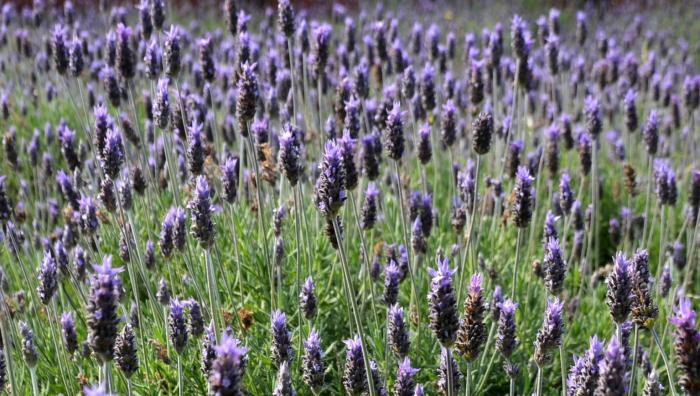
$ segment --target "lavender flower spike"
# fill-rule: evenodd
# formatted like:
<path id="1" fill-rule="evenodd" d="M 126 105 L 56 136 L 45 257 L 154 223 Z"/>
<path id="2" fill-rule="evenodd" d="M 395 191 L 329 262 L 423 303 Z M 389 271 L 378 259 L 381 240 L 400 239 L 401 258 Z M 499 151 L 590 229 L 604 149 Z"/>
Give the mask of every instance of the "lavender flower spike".
<path id="1" fill-rule="evenodd" d="M 513 203 L 510 209 L 514 223 L 516 227 L 523 228 L 527 227 L 532 217 L 532 208 L 534 200 L 532 189 L 533 178 L 531 177 L 527 167 L 522 166 L 517 169 L 515 188 L 513 189 L 514 199 Z"/>
<path id="2" fill-rule="evenodd" d="M 673 316 L 670 319 L 671 324 L 675 327 L 674 336 L 674 346 L 677 362 L 677 367 L 680 372 L 679 383 L 684 392 L 689 395 L 700 393 L 700 332 L 698 332 L 696 325 L 696 313 L 692 308 L 691 300 L 687 298 L 681 298 L 678 304 L 675 308 Z"/>
<path id="3" fill-rule="evenodd" d="M 618 252 L 613 259 L 613 269 L 607 280 L 607 288 L 606 300 L 612 316 L 615 322 L 619 325 L 626 321 L 631 309 L 631 283 L 629 271 L 629 263 L 623 252 Z"/>
<path id="4" fill-rule="evenodd" d="M 314 198 L 314 203 L 319 211 L 328 219 L 332 219 L 337 215 L 347 196 L 345 185 L 345 170 L 342 161 L 341 151 L 338 145 L 332 141 L 326 142 L 324 157 L 319 169 L 320 173 L 316 183 Z"/>
<path id="5" fill-rule="evenodd" d="M 196 183 L 196 187 L 194 196 L 188 206 L 191 211 L 192 223 L 191 230 L 192 234 L 204 248 L 208 248 L 213 244 L 215 235 L 215 229 L 212 220 L 213 206 L 212 208 L 209 186 L 205 176 L 198 176 Z"/>
<path id="6" fill-rule="evenodd" d="M 318 390 L 323 386 L 325 378 L 325 369 L 323 361 L 323 351 L 320 338 L 318 334 L 315 330 L 312 330 L 307 338 L 304 342 L 304 354 L 302 362 L 302 378 L 305 384 L 314 390 Z"/>
<path id="7" fill-rule="evenodd" d="M 571 369 L 567 378 L 567 396 L 584 395 L 592 395 L 598 383 L 599 364 L 603 357 L 603 346 L 596 335 L 590 338 L 590 345 L 588 350 L 580 357 L 574 357 L 574 365 Z"/>
<path id="8" fill-rule="evenodd" d="M 430 327 L 443 347 L 450 348 L 455 341 L 457 332 L 459 325 L 456 302 L 456 298 L 454 294 L 453 283 L 452 277 L 457 270 L 450 269 L 448 259 L 437 257 L 437 270 L 428 267 L 428 271 L 432 279 L 430 291 L 428 295 Z"/>
<path id="9" fill-rule="evenodd" d="M 288 362 L 293 358 L 294 352 L 291 345 L 291 332 L 288 330 L 286 322 L 286 315 L 277 309 L 272 316 L 272 342 L 271 351 L 274 362 L 279 368 L 283 362 Z"/>
<path id="10" fill-rule="evenodd" d="M 406 357 L 410 348 L 410 342 L 408 330 L 408 326 L 405 320 L 403 308 L 397 304 L 393 304 L 389 309 L 387 321 L 387 329 L 388 343 L 391 349 L 398 358 Z"/>
<path id="11" fill-rule="evenodd" d="M 562 290 L 566 274 L 566 265 L 563 253 L 558 238 L 550 238 L 547 242 L 545 248 L 545 253 L 543 263 L 545 286 L 551 295 L 558 295 Z"/>
<path id="12" fill-rule="evenodd" d="M 46 251 L 44 255 L 39 271 L 38 279 L 39 283 L 37 288 L 37 292 L 43 304 L 47 306 L 58 289 L 57 272 L 57 267 L 56 262 L 50 252 Z"/>
<path id="13" fill-rule="evenodd" d="M 354 338 L 344 341 L 347 349 L 345 366 L 343 376 L 343 385 L 347 393 L 352 396 L 359 396 L 368 389 L 368 381 L 364 364 L 362 346 L 359 336 L 355 336 Z"/>
<path id="14" fill-rule="evenodd" d="M 394 384 L 394 395 L 399 396 L 413 396 L 416 385 L 414 378 L 420 369 L 411 368 L 411 363 L 409 358 L 405 357 L 399 365 L 395 383 Z"/>
<path id="15" fill-rule="evenodd" d="M 538 331 L 535 343 L 534 359 L 537 365 L 541 367 L 550 362 L 552 357 L 551 352 L 560 345 L 564 329 L 564 322 L 562 314 L 563 304 L 557 297 L 553 299 L 548 299 L 545 313 L 545 317 L 542 326 Z"/>
<path id="16" fill-rule="evenodd" d="M 621 395 L 626 393 L 628 384 L 626 372 L 628 363 L 624 348 L 615 335 L 610 341 L 605 351 L 604 356 L 599 365 L 599 369 L 597 386 L 595 391 L 595 395 Z"/>
<path id="17" fill-rule="evenodd" d="M 472 276 L 464 306 L 464 315 L 457 333 L 457 337 L 456 348 L 463 357 L 468 361 L 472 361 L 478 358 L 487 336 L 486 326 L 484 322 L 484 317 L 486 313 L 486 308 L 482 286 L 483 280 L 483 276 L 478 273 Z"/>
<path id="18" fill-rule="evenodd" d="M 102 362 L 112 361 L 117 334 L 117 326 L 119 322 L 118 311 L 118 298 L 121 287 L 121 282 L 117 276 L 123 269 L 112 267 L 112 256 L 104 256 L 103 264 L 94 266 L 95 274 L 91 281 L 91 287 L 87 307 L 87 316 L 88 338 L 91 348 Z"/>
<path id="19" fill-rule="evenodd" d="M 215 347 L 216 353 L 216 358 L 214 359 L 209 377 L 210 395 L 225 395 L 242 396 L 246 394 L 243 388 L 244 362 L 244 357 L 248 350 L 239 346 L 239 341 L 229 335 L 224 333 L 219 344 Z"/>

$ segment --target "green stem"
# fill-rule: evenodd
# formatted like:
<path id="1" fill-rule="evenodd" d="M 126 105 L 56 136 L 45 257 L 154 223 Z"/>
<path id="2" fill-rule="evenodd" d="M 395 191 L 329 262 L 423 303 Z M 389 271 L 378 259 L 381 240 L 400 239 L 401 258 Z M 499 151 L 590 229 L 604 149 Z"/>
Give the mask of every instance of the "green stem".
<path id="1" fill-rule="evenodd" d="M 633 342 L 632 357 L 632 363 L 630 380 L 629 387 L 629 395 L 634 394 L 636 389 L 636 384 L 635 380 L 638 355 L 638 343 L 639 327 L 635 323 L 634 328 Z"/>
<path id="2" fill-rule="evenodd" d="M 521 246 L 522 240 L 522 228 L 518 228 L 517 236 L 516 247 L 515 261 L 513 269 L 513 276 L 511 290 L 511 298 L 515 299 L 517 287 L 517 282 L 518 268 L 520 257 Z"/>
<path id="3" fill-rule="evenodd" d="M 445 347 L 446 362 L 447 370 L 447 396 L 454 396 L 453 372 L 451 351 L 449 347 Z"/>
<path id="4" fill-rule="evenodd" d="M 658 335 L 655 329 L 653 327 L 650 329 L 653 336 L 655 342 L 663 359 L 667 374 L 672 395 L 675 396 L 677 395 L 674 385 L 673 373 L 667 356 L 662 346 Z"/>
<path id="5" fill-rule="evenodd" d="M 350 305 L 356 329 L 360 338 L 362 348 L 363 360 L 367 378 L 370 379 L 372 378 L 369 355 L 367 349 L 364 332 L 359 316 L 350 274 L 341 234 L 338 222 L 336 218 L 332 218 L 332 223 L 335 235 L 338 242 L 338 251 L 341 261 L 341 265 L 344 281 L 346 285 L 345 291 L 347 300 Z M 375 396 L 376 394 L 373 381 L 368 381 L 369 385 L 369 390 L 370 396 Z"/>

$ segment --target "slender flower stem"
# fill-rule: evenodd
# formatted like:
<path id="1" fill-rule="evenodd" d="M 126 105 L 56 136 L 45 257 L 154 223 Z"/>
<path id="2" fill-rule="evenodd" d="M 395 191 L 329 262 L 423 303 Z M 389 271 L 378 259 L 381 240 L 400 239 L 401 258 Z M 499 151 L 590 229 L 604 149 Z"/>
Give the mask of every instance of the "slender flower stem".
<path id="1" fill-rule="evenodd" d="M 639 326 L 635 324 L 634 327 L 633 342 L 632 359 L 632 363 L 630 379 L 629 388 L 629 395 L 635 394 L 636 388 L 636 384 L 635 380 L 638 355 L 638 344 Z"/>
<path id="2" fill-rule="evenodd" d="M 259 231 L 262 237 L 263 250 L 267 266 L 270 285 L 270 309 L 272 310 L 275 304 L 274 295 L 275 297 L 275 287 L 273 277 L 273 268 L 271 262 L 269 249 L 267 241 L 267 230 L 266 223 L 264 219 L 264 206 L 261 189 L 262 189 L 262 180 L 255 153 L 253 139 L 250 133 L 250 123 L 249 121 L 247 127 L 249 132 L 247 138 L 249 153 L 249 159 L 253 164 L 256 177 L 256 183 L 255 183 L 258 202 L 258 207 L 257 211 L 258 215 Z"/>
<path id="3" fill-rule="evenodd" d="M 292 189 L 294 194 L 294 203 L 296 246 L 296 283 L 295 296 L 299 298 L 301 287 L 301 252 L 302 248 L 301 231 L 301 219 L 300 212 L 302 209 L 302 204 L 298 192 L 299 187 L 295 185 Z M 302 330 L 303 332 L 302 320 L 303 314 L 301 304 L 297 304 L 298 310 L 297 314 L 298 318 L 299 331 L 298 344 L 298 351 L 302 350 L 303 337 Z"/>
<path id="4" fill-rule="evenodd" d="M 132 396 L 133 394 L 133 385 L 131 379 L 127 379 L 127 394 L 128 396 Z"/>
<path id="5" fill-rule="evenodd" d="M 449 347 L 445 347 L 446 362 L 447 370 L 447 396 L 455 396 L 454 394 L 453 373 L 451 349 Z"/>
<path id="6" fill-rule="evenodd" d="M 467 361 L 467 367 L 465 377 L 466 375 L 465 394 L 466 396 L 470 396 L 471 394 L 471 383 L 472 377 L 471 379 L 472 364 L 470 360 L 468 363 Z"/>
<path id="7" fill-rule="evenodd" d="M 566 396 L 566 361 L 566 355 L 563 346 L 563 339 L 562 342 L 559 346 L 560 358 L 561 375 L 562 395 Z"/>
<path id="8" fill-rule="evenodd" d="M 398 161 L 394 159 L 394 168 L 396 175 L 396 179 L 398 194 L 398 206 L 400 214 L 402 226 L 404 244 L 407 248 L 409 274 L 411 283 L 411 314 L 416 313 L 416 320 L 418 331 L 417 338 L 420 333 L 420 309 L 416 305 L 417 294 L 415 277 L 411 259 L 411 252 L 408 235 L 406 217 L 403 206 L 403 192 L 401 184 L 401 176 Z"/>
<path id="9" fill-rule="evenodd" d="M 211 309 L 211 314 L 214 325 L 215 334 L 218 335 L 221 328 L 221 324 L 219 316 L 220 314 L 220 310 L 214 289 L 216 286 L 216 278 L 215 278 L 210 248 L 205 250 L 204 252 L 205 256 L 205 261 L 207 281 L 207 286 L 209 302 Z"/>
<path id="10" fill-rule="evenodd" d="M 363 263 L 364 267 L 363 271 L 365 283 L 363 290 L 363 300 L 366 300 L 366 295 L 367 289 L 372 290 L 371 285 L 371 281 L 369 273 L 370 268 L 369 259 L 369 253 L 362 228 L 361 227 L 357 207 L 353 193 L 349 193 L 352 209 L 361 243 Z M 379 322 L 376 309 L 373 290 L 372 292 L 371 305 L 375 322 L 379 328 Z"/>
<path id="11" fill-rule="evenodd" d="M 491 370 L 494 362 L 497 355 L 497 351 L 495 349 L 492 353 L 488 363 L 487 368 L 478 384 L 476 388 L 476 394 L 481 394 L 482 388 L 487 380 Z M 489 348 L 485 348 L 486 351 Z"/>
<path id="12" fill-rule="evenodd" d="M 180 354 L 178 354 L 177 358 L 178 380 L 178 392 L 179 396 L 183 396 L 183 392 L 184 384 L 183 375 L 182 358 Z"/>
<path id="13" fill-rule="evenodd" d="M 341 234 L 337 219 L 333 218 L 332 223 L 335 235 L 338 242 L 338 251 L 340 258 L 343 277 L 345 285 L 346 298 L 350 306 L 356 329 L 360 338 L 362 347 L 363 361 L 367 378 L 371 380 L 372 376 L 370 362 L 365 339 L 366 341 L 356 302 L 350 274 Z M 370 396 L 375 396 L 376 392 L 374 388 L 374 383 L 370 380 L 368 383 Z"/>
<path id="14" fill-rule="evenodd" d="M 537 368 L 536 389 L 535 395 L 537 396 L 541 396 L 542 394 L 542 390 L 543 376 L 542 369 L 538 364 Z"/>
<path id="15" fill-rule="evenodd" d="M 522 238 L 522 228 L 518 228 L 517 236 L 516 247 L 515 261 L 513 269 L 513 276 L 511 288 L 511 298 L 515 298 L 516 294 L 517 286 L 518 266 L 519 264 Z"/>
<path id="16" fill-rule="evenodd" d="M 32 388 L 32 395 L 35 396 L 39 396 L 39 390 L 37 378 L 36 373 L 36 367 L 32 367 L 34 368 L 30 368 L 30 373 Z M 14 385 L 13 383 L 13 389 L 14 387 L 15 383 Z"/>
<path id="17" fill-rule="evenodd" d="M 463 283 L 466 278 L 466 266 L 467 258 L 470 258 L 471 265 L 475 265 L 475 260 L 471 259 L 470 248 L 473 250 L 477 248 L 473 243 L 472 239 L 473 229 L 475 219 L 478 215 L 477 205 L 478 199 L 478 190 L 481 156 L 477 155 L 475 163 L 474 192 L 471 204 L 472 212 L 471 210 L 470 220 L 466 236 L 467 238 L 462 264 L 460 268 L 459 281 L 459 286 L 457 294 L 457 299 L 458 305 L 461 300 L 461 294 L 464 287 Z M 476 241 L 477 245 L 478 241 Z"/>
<path id="18" fill-rule="evenodd" d="M 662 357 L 665 366 L 672 395 L 676 396 L 677 394 L 675 390 L 673 374 L 668 358 L 664 350 L 656 330 L 652 327 L 650 330 L 653 336 L 655 342 Z"/>

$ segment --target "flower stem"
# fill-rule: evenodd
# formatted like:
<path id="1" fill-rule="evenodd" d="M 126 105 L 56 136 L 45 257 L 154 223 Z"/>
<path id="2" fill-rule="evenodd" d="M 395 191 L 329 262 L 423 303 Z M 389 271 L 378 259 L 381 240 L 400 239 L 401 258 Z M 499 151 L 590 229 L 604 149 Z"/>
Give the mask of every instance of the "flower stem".
<path id="1" fill-rule="evenodd" d="M 341 265 L 345 286 L 346 298 L 350 306 L 356 329 L 360 338 L 362 349 L 363 359 L 366 375 L 368 379 L 372 378 L 369 356 L 367 350 L 364 333 L 358 312 L 357 305 L 355 299 L 355 295 L 352 284 L 347 259 L 345 253 L 339 226 L 337 219 L 333 217 L 332 223 L 337 242 L 338 242 L 338 251 L 341 261 Z M 376 394 L 373 381 L 369 380 L 368 383 L 370 396 L 375 396 Z"/>
<path id="2" fill-rule="evenodd" d="M 669 382 L 669 386 L 671 390 L 672 395 L 675 396 L 677 395 L 674 385 L 673 373 L 667 356 L 662 346 L 658 335 L 655 329 L 652 327 L 650 330 L 664 362 Z"/>

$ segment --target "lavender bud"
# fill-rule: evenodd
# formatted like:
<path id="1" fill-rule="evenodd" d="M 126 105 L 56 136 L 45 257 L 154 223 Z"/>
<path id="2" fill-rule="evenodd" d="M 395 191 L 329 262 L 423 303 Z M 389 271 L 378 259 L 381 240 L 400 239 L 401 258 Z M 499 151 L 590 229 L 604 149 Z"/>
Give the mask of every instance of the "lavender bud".
<path id="1" fill-rule="evenodd" d="M 100 78 L 104 84 L 104 88 L 107 93 L 108 98 L 112 106 L 119 108 L 121 101 L 121 89 L 118 81 L 113 69 L 110 67 L 104 67 L 100 72 Z"/>
<path id="2" fill-rule="evenodd" d="M 314 39 L 312 48 L 315 61 L 312 66 L 312 73 L 318 78 L 324 70 L 328 60 L 329 52 L 329 46 L 331 39 L 332 27 L 329 25 L 324 23 L 316 27 L 313 32 Z"/>
<path id="3" fill-rule="evenodd" d="M 624 253 L 618 252 L 614 258 L 613 270 L 607 278 L 607 288 L 606 301 L 613 319 L 618 325 L 622 323 L 626 320 L 631 308 L 630 299 L 630 286 L 629 265 Z"/>
<path id="4" fill-rule="evenodd" d="M 171 293 L 170 288 L 165 279 L 161 278 L 159 282 L 159 286 L 156 295 L 156 297 L 159 303 L 164 306 L 169 305 L 171 300 Z"/>
<path id="5" fill-rule="evenodd" d="M 493 132 L 493 115 L 489 112 L 481 112 L 472 123 L 472 135 L 474 151 L 479 155 L 487 154 L 490 149 Z"/>
<path id="6" fill-rule="evenodd" d="M 448 100 L 442 107 L 441 123 L 440 125 L 441 141 L 443 145 L 449 148 L 455 143 L 457 131 L 457 123 L 456 116 L 457 110 L 452 101 L 453 100 Z M 475 135 L 477 128 L 475 125 Z M 477 121 L 474 122 L 476 126 Z"/>
<path id="7" fill-rule="evenodd" d="M 385 131 L 384 148 L 388 153 L 389 157 L 396 161 L 400 160 L 403 155 L 405 143 L 403 132 L 403 126 L 402 115 L 400 109 L 400 105 L 398 102 L 394 102 L 393 106 L 387 117 Z"/>
<path id="8" fill-rule="evenodd" d="M 454 343 L 459 324 L 456 302 L 456 298 L 454 293 L 452 277 L 456 270 L 449 269 L 449 263 L 447 258 L 442 258 L 437 257 L 437 270 L 431 268 L 427 269 L 432 279 L 430 291 L 428 295 L 429 309 L 430 327 L 443 347 L 448 348 Z"/>
<path id="9" fill-rule="evenodd" d="M 515 314 L 518 304 L 509 299 L 497 305 L 500 311 L 500 313 L 497 324 L 497 336 L 495 344 L 498 351 L 506 360 L 510 360 L 512 355 L 519 343 L 517 336 Z"/>
<path id="10" fill-rule="evenodd" d="M 482 346 L 486 340 L 487 334 L 484 318 L 486 310 L 482 286 L 483 278 L 482 274 L 476 274 L 472 276 L 466 299 L 464 305 L 464 316 L 461 322 L 457 335 L 456 350 L 468 361 L 473 361 L 479 356 Z"/>
<path id="11" fill-rule="evenodd" d="M 65 74 L 69 66 L 69 51 L 66 44 L 67 38 L 66 39 L 67 32 L 66 28 L 60 24 L 56 24 L 52 32 L 52 52 L 56 69 L 57 72 L 61 75 Z"/>
<path id="12" fill-rule="evenodd" d="M 545 253 L 543 261 L 545 286 L 550 295 L 558 295 L 562 290 L 566 274 L 566 264 L 564 260 L 564 254 L 560 246 L 558 238 L 550 238 L 545 245 Z"/>
<path id="13" fill-rule="evenodd" d="M 419 133 L 420 139 L 418 145 L 417 151 L 417 155 L 422 164 L 425 165 L 431 160 L 432 154 L 432 147 L 430 139 L 431 128 L 429 123 L 424 123 L 421 127 Z"/>
<path id="14" fill-rule="evenodd" d="M 116 36 L 117 34 L 116 61 L 117 68 L 121 77 L 128 80 L 132 79 L 135 75 L 136 69 L 136 63 L 135 54 L 131 47 L 131 38 L 132 32 L 131 28 L 120 23 L 117 27 Z"/>
<path id="15" fill-rule="evenodd" d="M 253 119 L 256 111 L 256 106 L 259 94 L 257 77 L 255 73 L 256 65 L 255 63 L 251 64 L 245 61 L 241 66 L 240 76 L 238 82 L 237 89 L 238 93 L 236 103 L 236 113 L 238 118 L 243 122 L 248 122 Z"/>
<path id="16" fill-rule="evenodd" d="M 459 367 L 451 353 L 448 356 L 447 349 L 442 348 L 440 360 L 440 364 L 437 370 L 438 379 L 436 384 L 441 395 L 448 395 L 448 364 L 452 365 L 452 382 L 453 390 L 452 394 L 457 395 L 459 391 L 459 387 L 461 379 L 461 375 L 459 371 Z M 416 392 L 414 396 L 419 394 L 418 391 L 420 387 L 422 393 L 422 386 L 416 386 Z"/>
<path id="17" fill-rule="evenodd" d="M 371 230 L 376 222 L 377 218 L 377 198 L 379 194 L 379 191 L 374 183 L 370 182 L 368 185 L 361 213 L 360 225 L 363 230 Z"/>
<path id="18" fill-rule="evenodd" d="M 114 354 L 116 364 L 120 371 L 129 379 L 139 368 L 139 362 L 137 352 L 136 337 L 133 326 L 127 322 L 122 331 L 117 337 Z"/>
<path id="19" fill-rule="evenodd" d="M 184 304 L 178 299 L 173 297 L 170 302 L 168 322 L 169 330 L 168 334 L 173 347 L 178 355 L 182 355 L 184 351 L 188 341 L 187 322 L 184 313 Z"/>
<path id="20" fill-rule="evenodd" d="M 380 139 L 378 135 L 374 133 L 362 136 L 362 144 L 363 148 L 362 153 L 362 166 L 363 172 L 369 180 L 376 180 L 380 174 L 381 150 L 382 149 Z"/>
<path id="21" fill-rule="evenodd" d="M 659 135 L 658 119 L 656 110 L 651 110 L 648 117 L 647 121 L 644 126 L 642 132 L 642 136 L 646 146 L 648 154 L 653 157 L 657 153 L 658 149 Z"/>
<path id="22" fill-rule="evenodd" d="M 314 198 L 314 203 L 318 210 L 328 219 L 335 217 L 342 206 L 347 196 L 345 182 L 346 180 L 345 169 L 342 163 L 342 155 L 339 146 L 333 141 L 326 142 L 324 157 L 319 169 L 320 173 L 316 183 Z"/>
<path id="23" fill-rule="evenodd" d="M 532 185 L 533 179 L 526 167 L 520 166 L 518 169 L 516 176 L 516 180 L 513 192 L 514 197 L 512 206 L 510 208 L 512 218 L 516 227 L 522 228 L 527 227 L 531 219 L 532 215 L 533 198 L 532 193 Z"/>
<path id="24" fill-rule="evenodd" d="M 534 360 L 540 368 L 552 360 L 551 352 L 561 344 L 562 337 L 564 330 L 564 323 L 562 315 L 563 303 L 561 303 L 557 297 L 553 299 L 548 299 L 545 313 L 545 317 L 542 326 L 538 331 L 535 344 Z"/>
<path id="25" fill-rule="evenodd" d="M 410 359 L 406 356 L 399 364 L 399 365 L 394 386 L 394 395 L 399 396 L 414 396 L 414 393 L 416 385 L 414 378 L 419 370 L 411 367 Z"/>
<path id="26" fill-rule="evenodd" d="M 60 320 L 63 339 L 66 349 L 70 356 L 73 356 L 78 347 L 78 338 L 75 327 L 75 323 L 71 312 L 64 312 L 62 315 Z"/>
<path id="27" fill-rule="evenodd" d="M 234 338 L 224 333 L 219 344 L 215 347 L 216 356 L 212 364 L 211 370 L 209 377 L 210 394 L 215 395 L 231 395 L 240 396 L 246 393 L 243 388 L 244 360 L 247 350 L 240 347 L 240 342 Z"/>
<path id="28" fill-rule="evenodd" d="M 118 309 L 118 298 L 121 287 L 121 282 L 117 275 L 123 270 L 119 268 L 112 268 L 112 256 L 104 256 L 103 264 L 94 266 L 95 274 L 92 279 L 87 308 L 88 340 L 93 353 L 99 357 L 102 362 L 112 361 L 117 334 L 117 326 L 119 322 Z"/>
<path id="29" fill-rule="evenodd" d="M 315 291 L 315 285 L 313 280 L 311 276 L 309 276 L 304 283 L 299 298 L 299 303 L 300 307 L 303 312 L 306 319 L 309 320 L 313 319 L 316 315 L 317 311 Z"/>
<path id="30" fill-rule="evenodd" d="M 37 277 L 39 284 L 37 287 L 37 292 L 43 305 L 48 305 L 56 292 L 58 288 L 57 273 L 57 267 L 56 262 L 50 252 L 46 251 L 44 255 L 41 265 L 39 269 L 39 273 Z"/>
<path id="31" fill-rule="evenodd" d="M 164 69 L 165 73 L 168 77 L 176 79 L 180 73 L 181 65 L 181 54 L 180 35 L 180 31 L 178 27 L 172 24 L 170 31 L 167 34 L 165 40 L 163 56 Z M 158 2 L 163 0 L 154 0 Z"/>
<path id="32" fill-rule="evenodd" d="M 506 155 L 506 162 L 505 166 L 506 174 L 512 179 L 516 178 L 517 173 L 519 168 L 521 164 L 521 155 L 524 149 L 524 142 L 521 140 L 515 140 L 510 143 L 508 151 Z"/>
<path id="33" fill-rule="evenodd" d="M 589 174 L 591 168 L 592 160 L 592 144 L 590 135 L 587 133 L 582 131 L 578 136 L 578 144 L 579 158 L 581 169 L 581 174 L 584 176 Z"/>
<path id="34" fill-rule="evenodd" d="M 353 396 L 359 396 L 368 389 L 368 385 L 365 367 L 363 357 L 362 345 L 359 336 L 352 338 L 345 341 L 346 349 L 346 361 L 343 376 L 343 385 L 347 393 Z"/>
<path id="35" fill-rule="evenodd" d="M 320 338 L 318 334 L 315 330 L 312 330 L 307 338 L 304 342 L 304 354 L 302 362 L 302 376 L 304 383 L 312 389 L 317 391 L 324 385 L 325 375 L 325 369 L 323 361 L 323 351 Z"/>
<path id="36" fill-rule="evenodd" d="M 192 221 L 191 230 L 192 234 L 204 248 L 208 248 L 213 244 L 215 235 L 215 229 L 212 220 L 213 206 L 212 208 L 210 191 L 208 183 L 204 176 L 197 176 L 195 195 L 188 206 L 191 212 L 191 217 Z"/>
<path id="37" fill-rule="evenodd" d="M 70 45 L 69 54 L 69 67 L 72 77 L 79 77 L 84 67 L 83 53 L 82 48 L 81 42 L 76 38 L 74 38 Z"/>
<path id="38" fill-rule="evenodd" d="M 34 340 L 34 334 L 30 327 L 24 322 L 19 322 L 20 333 L 22 338 L 21 343 L 21 348 L 22 354 L 26 364 L 30 369 L 34 369 L 36 367 L 38 360 L 38 352 Z"/>
<path id="39" fill-rule="evenodd" d="M 407 356 L 410 348 L 410 342 L 407 323 L 405 321 L 403 308 L 397 304 L 393 304 L 389 309 L 387 321 L 387 328 L 388 344 L 398 359 Z"/>
<path id="40" fill-rule="evenodd" d="M 296 138 L 294 133 L 295 129 L 292 124 L 288 123 L 284 125 L 284 129 L 279 139 L 280 143 L 280 146 L 278 154 L 278 163 L 280 164 L 282 172 L 290 183 L 291 186 L 296 186 L 303 173 L 302 146 L 300 140 Z"/>
<path id="41" fill-rule="evenodd" d="M 395 261 L 391 260 L 385 268 L 384 272 L 385 276 L 384 283 L 384 292 L 383 296 L 384 302 L 387 306 L 391 306 L 396 304 L 398 295 L 401 278 L 401 272 Z"/>
<path id="42" fill-rule="evenodd" d="M 294 352 L 291 345 L 291 333 L 288 329 L 286 322 L 286 315 L 277 309 L 272 316 L 272 342 L 271 351 L 273 360 L 278 367 L 282 365 L 283 362 L 288 362 L 293 358 Z"/>
<path id="43" fill-rule="evenodd" d="M 223 188 L 223 196 L 226 201 L 231 204 L 235 202 L 237 198 L 239 171 L 239 158 L 235 156 L 227 158 L 221 168 L 221 181 Z"/>
<path id="44" fill-rule="evenodd" d="M 635 324 L 644 328 L 650 328 L 653 324 L 658 314 L 658 309 L 654 303 L 651 293 L 650 278 L 648 265 L 649 257 L 647 250 L 640 249 L 635 254 L 631 261 L 632 305 L 631 311 L 632 315 L 632 319 Z"/>
<path id="45" fill-rule="evenodd" d="M 675 173 L 667 161 L 659 159 L 654 162 L 655 189 L 658 200 L 661 205 L 665 205 L 672 206 L 676 204 L 678 193 L 676 183 Z"/>
<path id="46" fill-rule="evenodd" d="M 677 366 L 680 372 L 679 383 L 681 387 L 686 394 L 694 394 L 700 391 L 700 383 L 697 373 L 700 372 L 700 362 L 697 358 L 700 354 L 700 334 L 696 328 L 696 314 L 692 307 L 691 301 L 686 298 L 681 298 L 674 310 L 673 315 L 669 320 L 675 328 L 673 333 L 674 339 L 674 349 L 676 354 Z"/>
<path id="47" fill-rule="evenodd" d="M 599 376 L 595 393 L 597 395 L 613 395 L 626 393 L 627 389 L 627 378 L 626 374 L 627 366 L 627 360 L 624 349 L 615 335 L 610 341 L 605 351 L 604 356 L 599 365 Z"/>
<path id="48" fill-rule="evenodd" d="M 578 395 L 592 395 L 598 382 L 599 364 L 603 358 L 603 346 L 595 335 L 590 338 L 590 344 L 589 349 L 585 352 L 583 356 L 578 357 L 574 357 L 574 365 L 571 369 L 567 378 L 567 395 L 571 396 Z"/>

